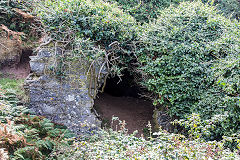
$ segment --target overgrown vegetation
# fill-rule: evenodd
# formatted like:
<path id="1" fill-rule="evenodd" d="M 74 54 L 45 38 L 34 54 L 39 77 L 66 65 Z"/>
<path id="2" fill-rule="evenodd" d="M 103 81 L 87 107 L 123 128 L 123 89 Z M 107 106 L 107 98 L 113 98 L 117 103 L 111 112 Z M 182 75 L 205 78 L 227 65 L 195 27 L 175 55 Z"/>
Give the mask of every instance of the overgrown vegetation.
<path id="1" fill-rule="evenodd" d="M 0 39 L 5 41 L 9 40 L 10 39 L 14 41 L 19 45 L 19 48 L 30 48 L 34 46 L 36 46 L 35 45 L 34 41 L 38 41 L 36 40 L 39 39 L 40 33 L 38 30 L 33 29 L 33 26 L 39 26 L 38 22 L 37 21 L 34 16 L 29 13 L 33 10 L 32 9 L 34 4 L 32 0 L 1 0 L 0 3 L 0 33 L 2 37 L 2 38 L 6 36 L 7 40 L 5 39 Z M 6 48 L 3 46 L 9 47 L 9 46 L 5 44 L 0 42 L 0 46 Z"/>
<path id="2" fill-rule="evenodd" d="M 203 119 L 208 119 L 217 114 L 224 114 L 227 112 L 229 117 L 213 132 L 210 139 L 216 139 L 224 135 L 229 135 L 239 131 L 239 103 L 239 69 L 240 37 L 239 22 L 227 19 L 219 14 L 215 7 L 209 6 L 200 2 L 195 2 L 191 3 L 185 2 L 176 7 L 171 7 L 163 11 L 160 18 L 146 26 L 146 31 L 140 36 L 142 42 L 139 49 L 138 58 L 142 72 L 150 77 L 147 81 L 142 82 L 150 91 L 155 93 L 155 104 L 159 103 L 167 107 L 170 114 L 179 118 L 185 118 L 186 115 L 195 112 L 200 114 Z"/>
<path id="3" fill-rule="evenodd" d="M 114 2 L 99 0 L 45 0 L 34 3 L 34 10 L 43 25 L 35 26 L 37 30 L 41 30 L 49 37 L 48 46 L 68 50 L 68 54 L 56 58 L 59 62 L 55 69 L 57 75 L 63 76 L 64 62 L 78 59 L 83 55 L 91 66 L 102 61 L 110 73 L 120 75 L 122 70 L 129 66 L 145 78 L 139 79 L 139 83 L 153 93 L 152 99 L 155 105 L 159 104 L 166 109 L 171 116 L 180 120 L 175 120 L 173 124 L 178 124 L 186 128 L 181 131 L 183 135 L 177 134 L 171 134 L 161 130 L 153 137 L 150 123 L 148 126 L 150 135 L 148 140 L 131 135 L 127 135 L 125 131 L 125 123 L 120 121 L 120 131 L 106 130 L 99 130 L 95 136 L 77 139 L 63 140 L 72 135 L 65 129 L 60 128 L 43 117 L 31 115 L 29 111 L 19 103 L 15 93 L 22 93 L 17 87 L 20 82 L 7 79 L 1 79 L 0 105 L 1 109 L 0 146 L 0 156 L 9 156 L 13 159 L 71 159 L 186 159 L 240 159 L 239 154 L 240 121 L 239 117 L 240 111 L 239 107 L 240 97 L 240 24 L 238 20 L 240 4 L 237 0 L 202 1 L 198 0 L 193 2 L 177 0 L 173 1 L 146 0 L 142 1 L 130 1 L 118 0 Z M 16 16 L 13 10 L 18 3 L 14 1 L 1 1 L 0 3 L 4 14 L 0 17 L 4 25 L 17 32 L 30 33 L 28 23 L 22 26 L 16 24 L 23 21 Z M 232 14 L 232 19 L 225 18 Z M 74 141 L 73 145 L 66 144 Z"/>
<path id="4" fill-rule="evenodd" d="M 29 27 L 31 22 L 32 19 L 33 21 L 33 15 L 32 17 L 29 13 L 28 18 L 29 21 L 25 21 L 23 11 L 27 11 L 26 7 L 24 7 L 24 5 L 26 2 L 14 0 L 2 0 L 0 3 L 0 13 L 1 11 L 0 20 L 1 24 L 7 26 L 10 30 L 14 31 L 19 32 L 29 33 L 30 29 Z M 20 8 L 21 10 L 23 12 L 20 12 Z M 25 17 L 27 15 L 26 13 Z"/>
<path id="5" fill-rule="evenodd" d="M 60 47 L 66 50 L 71 48 L 73 55 L 79 53 L 78 49 L 83 43 L 88 46 L 92 46 L 94 43 L 94 47 L 90 47 L 86 52 L 100 48 L 105 49 L 105 54 L 102 54 L 103 59 L 104 63 L 108 66 L 108 70 L 111 70 L 111 73 L 120 73 L 124 64 L 125 59 L 118 57 L 130 54 L 129 50 L 133 47 L 128 44 L 136 38 L 136 32 L 137 28 L 142 26 L 137 26 L 134 18 L 128 14 L 123 12 L 122 10 L 118 8 L 117 4 L 113 4 L 105 2 L 101 0 L 92 1 L 90 0 L 73 0 L 69 1 L 61 0 L 55 1 L 47 0 L 40 4 L 36 11 L 38 15 L 41 19 L 44 27 L 45 32 L 50 36 L 50 40 L 51 44 L 55 46 Z M 94 54 L 87 54 L 86 58 L 90 61 L 93 61 L 100 58 Z M 117 58 L 118 62 L 118 66 L 115 62 Z"/>
<path id="6" fill-rule="evenodd" d="M 139 22 L 142 23 L 149 22 L 149 21 L 154 19 L 158 17 L 156 16 L 159 16 L 160 11 L 170 6 L 171 5 L 176 5 L 185 0 L 116 0 L 114 1 L 118 2 L 119 8 L 121 8 L 126 12 L 127 12 L 132 16 Z M 111 2 L 110 0 L 109 2 Z"/>
<path id="7" fill-rule="evenodd" d="M 240 2 L 237 0 L 216 0 L 211 2 L 215 5 L 216 5 L 218 9 L 222 12 L 224 16 L 235 18 L 239 20 L 240 20 Z"/>
<path id="8" fill-rule="evenodd" d="M 32 115 L 29 110 L 29 109 L 22 105 L 16 96 L 16 93 L 19 94 L 19 89 L 15 80 L 3 80 L 8 83 L 6 83 L 0 85 L 0 149 L 1 147 L 0 158 L 1 160 L 14 159 L 22 160 L 31 159 L 35 160 L 38 159 L 46 159 L 53 150 L 55 146 L 61 143 L 64 138 L 68 138 L 74 135 L 66 129 L 66 127 L 53 124 L 51 121 L 43 117 Z M 7 90 L 1 89 L 7 87 Z M 67 145 L 69 143 L 64 143 Z"/>
<path id="9" fill-rule="evenodd" d="M 50 26 L 45 28 L 47 32 L 51 34 L 51 38 L 54 40 L 67 41 L 73 41 L 77 38 L 89 38 L 99 44 L 103 45 L 103 47 L 108 47 L 108 45 L 115 41 L 123 42 L 134 39 L 134 35 L 131 31 L 132 26 L 134 26 L 135 22 L 134 18 L 120 10 L 116 4 L 104 3 L 104 1 L 100 0 L 93 1 L 89 0 L 75 0 L 67 1 L 63 0 L 53 1 L 48 0 L 44 2 L 43 7 L 38 9 L 38 14 L 41 18 L 45 26 Z M 75 34 L 70 37 L 66 37 L 66 33 L 70 36 L 69 33 Z"/>
<path id="10" fill-rule="evenodd" d="M 179 5 L 179 3 L 186 1 L 192 1 L 190 0 L 115 0 L 118 4 L 120 9 L 121 8 L 126 12 L 127 12 L 137 20 L 138 22 L 143 23 L 148 22 L 157 18 L 160 14 L 161 10 L 162 10 L 171 6 L 175 6 Z M 240 4 L 238 0 L 202 0 L 202 2 L 212 4 L 216 6 L 221 11 L 219 12 L 225 14 L 223 15 L 228 17 L 239 18 L 240 16 Z M 108 1 L 111 2 L 113 1 Z"/>
<path id="11" fill-rule="evenodd" d="M 192 159 L 238 159 L 240 158 L 237 152 L 232 152 L 228 149 L 224 149 L 223 145 L 226 141 L 230 141 L 227 138 L 220 142 L 215 141 L 205 142 L 200 139 L 200 133 L 198 133 L 199 122 L 200 122 L 196 115 L 192 115 L 191 118 L 186 125 L 191 128 L 191 138 L 189 139 L 182 135 L 176 134 L 170 134 L 165 131 L 161 129 L 156 133 L 152 133 L 150 123 L 148 126 L 150 133 L 149 140 L 142 138 L 138 138 L 134 136 L 134 132 L 131 136 L 126 133 L 125 125 L 124 121 L 120 121 L 117 117 L 113 117 L 113 121 L 119 121 L 119 130 L 115 131 L 111 129 L 107 130 L 101 130 L 95 135 L 86 139 L 75 140 L 72 146 L 68 147 L 62 146 L 58 146 L 55 152 L 51 153 L 54 155 L 58 155 L 58 159 Z M 116 126 L 111 126 L 114 128 Z M 56 154 L 60 152 L 61 154 Z M 239 148 L 239 142 L 238 145 Z"/>

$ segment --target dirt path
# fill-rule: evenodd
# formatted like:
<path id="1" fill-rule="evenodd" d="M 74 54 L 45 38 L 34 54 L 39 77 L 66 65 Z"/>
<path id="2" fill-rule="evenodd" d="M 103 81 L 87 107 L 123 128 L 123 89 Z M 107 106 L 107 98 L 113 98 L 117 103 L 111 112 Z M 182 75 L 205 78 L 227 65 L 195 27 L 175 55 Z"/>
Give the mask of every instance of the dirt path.
<path id="1" fill-rule="evenodd" d="M 115 97 L 105 93 L 104 94 L 100 94 L 98 98 L 95 101 L 95 105 L 97 110 L 101 116 L 102 118 L 107 119 L 110 123 L 113 115 L 117 117 L 121 120 L 125 120 L 127 124 L 126 128 L 128 129 L 128 133 L 132 133 L 133 131 L 138 130 L 139 133 L 136 135 L 139 136 L 143 133 L 143 129 L 148 127 L 145 126 L 148 124 L 148 121 L 152 121 L 153 109 L 152 103 L 151 102 L 136 98 L 128 97 Z"/>

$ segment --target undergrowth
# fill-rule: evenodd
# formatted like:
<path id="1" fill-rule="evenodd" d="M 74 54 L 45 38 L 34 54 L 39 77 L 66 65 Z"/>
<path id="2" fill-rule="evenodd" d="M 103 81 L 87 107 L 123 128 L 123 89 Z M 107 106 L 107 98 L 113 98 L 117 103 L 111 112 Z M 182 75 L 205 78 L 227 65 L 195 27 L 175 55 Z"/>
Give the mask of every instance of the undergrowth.
<path id="1" fill-rule="evenodd" d="M 49 120 L 41 116 L 32 115 L 29 109 L 22 105 L 16 96 L 17 91 L 18 89 L 16 83 L 13 79 L 10 84 L 6 84 L 3 88 L 9 87 L 8 90 L 0 89 L 0 147 L 2 152 L 0 154 L 0 158 L 5 160 L 9 158 L 15 160 L 26 160 L 30 159 L 35 160 L 39 159 L 40 160 L 46 159 L 53 150 L 55 146 L 61 143 L 64 138 L 68 138 L 74 135 L 69 131 L 65 127 L 56 125 Z"/>
<path id="2" fill-rule="evenodd" d="M 24 79 L 16 79 L 4 78 L 0 78 L 0 87 L 1 89 L 9 92 L 14 93 L 19 97 L 22 97 L 24 95 L 24 91 L 23 87 Z"/>
<path id="3" fill-rule="evenodd" d="M 159 132 L 153 133 L 151 131 L 151 126 L 152 125 L 148 124 L 149 136 L 149 140 L 142 138 L 135 137 L 136 132 L 130 135 L 127 134 L 124 121 L 119 120 L 117 117 L 113 117 L 113 121 L 119 121 L 119 127 L 113 126 L 108 130 L 102 130 L 98 131 L 94 136 L 88 137 L 84 139 L 69 139 L 69 141 L 73 141 L 73 145 L 67 147 L 59 145 L 56 150 L 52 154 L 52 156 L 60 160 L 67 159 L 126 159 L 128 160 L 133 159 L 137 160 L 148 159 L 152 159 L 156 160 L 165 159 L 174 160 L 178 159 L 182 160 L 205 159 L 239 159 L 239 150 L 230 151 L 229 149 L 224 148 L 224 144 L 228 141 L 230 141 L 230 138 L 227 138 L 221 141 L 211 141 L 207 142 L 202 139 L 200 134 L 204 132 L 199 132 L 199 126 L 196 126 L 199 122 L 196 115 L 193 114 L 190 118 L 185 124 L 192 129 L 191 138 L 188 138 L 183 135 L 177 134 L 171 134 L 161 129 L 160 128 Z M 231 141 L 237 142 L 237 146 L 240 147 L 238 141 L 234 139 Z M 111 128 L 118 128 L 118 130 L 114 130 Z"/>

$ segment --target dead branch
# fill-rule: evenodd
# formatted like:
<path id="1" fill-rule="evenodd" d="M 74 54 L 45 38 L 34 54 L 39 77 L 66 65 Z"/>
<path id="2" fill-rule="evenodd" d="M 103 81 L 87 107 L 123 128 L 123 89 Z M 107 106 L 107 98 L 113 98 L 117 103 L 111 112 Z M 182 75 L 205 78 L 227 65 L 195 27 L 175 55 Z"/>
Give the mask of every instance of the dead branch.
<path id="1" fill-rule="evenodd" d="M 25 19 L 29 20 L 33 20 L 34 18 L 34 16 L 33 16 L 28 13 L 24 12 L 21 10 L 17 8 L 14 8 L 14 11 L 20 15 Z"/>
<path id="2" fill-rule="evenodd" d="M 47 42 L 41 44 L 35 49 L 35 53 L 36 52 L 40 50 L 42 46 L 48 45 L 52 40 L 51 37 Z"/>

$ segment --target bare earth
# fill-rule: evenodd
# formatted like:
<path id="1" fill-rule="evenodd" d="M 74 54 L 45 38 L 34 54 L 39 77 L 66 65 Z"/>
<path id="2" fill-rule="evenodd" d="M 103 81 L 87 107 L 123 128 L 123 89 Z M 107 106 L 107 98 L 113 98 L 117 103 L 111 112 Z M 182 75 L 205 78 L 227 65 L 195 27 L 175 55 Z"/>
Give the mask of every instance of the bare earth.
<path id="1" fill-rule="evenodd" d="M 130 97 L 115 97 L 105 93 L 104 94 L 100 94 L 96 100 L 95 101 L 95 107 L 98 112 L 103 119 L 107 119 L 110 123 L 111 122 L 112 116 L 119 117 L 120 120 L 125 120 L 127 124 L 126 128 L 128 129 L 128 133 L 130 134 L 136 130 L 138 130 L 139 133 L 136 135 L 139 136 L 144 133 L 143 132 L 144 127 L 145 129 L 149 121 L 151 122 L 153 118 L 152 119 L 153 111 L 153 107 L 151 102 L 136 98 Z"/>

